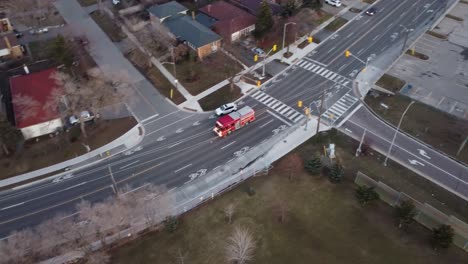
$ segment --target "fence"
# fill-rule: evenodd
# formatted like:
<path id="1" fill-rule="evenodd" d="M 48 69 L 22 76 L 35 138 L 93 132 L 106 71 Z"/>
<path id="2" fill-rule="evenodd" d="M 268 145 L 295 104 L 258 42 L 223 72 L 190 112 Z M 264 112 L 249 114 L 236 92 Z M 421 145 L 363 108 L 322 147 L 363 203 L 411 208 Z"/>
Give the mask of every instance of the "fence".
<path id="1" fill-rule="evenodd" d="M 402 201 L 407 200 L 411 200 L 414 204 L 417 211 L 415 218 L 417 222 L 430 229 L 437 227 L 442 224 L 450 225 L 454 230 L 454 239 L 452 243 L 468 252 L 468 225 L 452 215 L 449 216 L 440 211 L 429 204 L 418 201 L 405 193 L 397 191 L 380 181 L 376 181 L 361 172 L 358 172 L 354 182 L 358 185 L 364 185 L 370 187 L 374 187 L 381 199 L 392 206 L 398 205 Z"/>

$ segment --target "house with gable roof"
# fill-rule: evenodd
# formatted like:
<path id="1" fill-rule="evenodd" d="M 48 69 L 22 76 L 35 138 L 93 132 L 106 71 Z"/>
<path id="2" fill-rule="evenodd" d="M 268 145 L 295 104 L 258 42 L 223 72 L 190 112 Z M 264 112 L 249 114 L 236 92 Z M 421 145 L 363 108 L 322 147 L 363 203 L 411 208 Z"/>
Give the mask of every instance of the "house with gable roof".
<path id="1" fill-rule="evenodd" d="M 221 36 L 220 36 L 207 27 L 195 20 L 195 16 L 193 12 L 191 16 L 187 15 L 188 9 L 182 5 L 174 1 L 173 1 L 159 5 L 153 5 L 147 9 L 150 14 L 150 18 L 153 23 L 158 24 L 155 26 L 163 26 L 169 30 L 171 37 L 184 43 L 196 52 L 199 58 L 201 59 L 217 51 L 221 45 Z"/>

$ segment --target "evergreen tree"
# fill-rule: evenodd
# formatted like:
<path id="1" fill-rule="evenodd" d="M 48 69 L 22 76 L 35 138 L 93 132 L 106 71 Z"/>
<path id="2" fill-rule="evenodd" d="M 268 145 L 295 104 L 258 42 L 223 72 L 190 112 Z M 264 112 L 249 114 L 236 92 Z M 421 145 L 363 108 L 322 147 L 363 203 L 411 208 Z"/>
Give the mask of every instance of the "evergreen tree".
<path id="1" fill-rule="evenodd" d="M 339 164 L 337 163 L 333 165 L 330 172 L 329 179 L 332 183 L 339 183 L 343 180 L 344 174 L 344 170 L 342 166 Z"/>
<path id="2" fill-rule="evenodd" d="M 417 211 L 416 213 L 415 207 L 412 201 L 410 200 L 405 200 L 395 207 L 395 213 L 399 223 L 398 226 L 400 228 L 405 227 L 414 222 L 414 216 L 415 218 Z"/>
<path id="3" fill-rule="evenodd" d="M 434 249 L 444 248 L 448 248 L 451 244 L 453 241 L 454 232 L 453 228 L 449 225 L 445 225 L 443 224 L 438 227 L 439 228 L 434 228 L 432 233 L 431 242 L 432 246 L 433 245 Z"/>
<path id="4" fill-rule="evenodd" d="M 319 173 L 322 166 L 321 162 L 320 157 L 316 157 L 306 162 L 305 167 L 305 168 L 310 174 L 315 175 Z"/>
<path id="5" fill-rule="evenodd" d="M 254 35 L 258 38 L 260 38 L 264 36 L 272 27 L 274 23 L 272 16 L 271 8 L 270 7 L 266 0 L 262 0 L 262 2 L 260 10 L 258 14 L 257 15 L 257 19 L 255 27 Z"/>
<path id="6" fill-rule="evenodd" d="M 175 232 L 179 224 L 179 223 L 178 219 L 174 216 L 169 216 L 163 221 L 165 229 L 170 233 L 171 233 Z"/>
<path id="7" fill-rule="evenodd" d="M 379 198 L 379 194 L 375 191 L 374 187 L 360 186 L 357 187 L 355 195 L 361 205 L 365 205 L 372 201 L 380 199 Z"/>

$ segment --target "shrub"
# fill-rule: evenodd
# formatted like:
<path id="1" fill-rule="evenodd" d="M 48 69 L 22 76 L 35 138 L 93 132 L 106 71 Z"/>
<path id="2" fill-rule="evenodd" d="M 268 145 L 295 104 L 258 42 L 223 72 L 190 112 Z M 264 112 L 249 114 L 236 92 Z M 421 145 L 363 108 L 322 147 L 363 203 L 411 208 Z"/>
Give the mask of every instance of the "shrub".
<path id="1" fill-rule="evenodd" d="M 378 193 L 376 192 L 374 187 L 360 186 L 357 187 L 355 195 L 361 205 L 365 205 L 371 202 L 372 201 L 377 200 L 380 198 Z"/>
<path id="2" fill-rule="evenodd" d="M 164 228 L 170 233 L 171 233 L 175 232 L 177 228 L 179 223 L 178 219 L 174 216 L 168 216 L 164 221 Z"/>
<path id="3" fill-rule="evenodd" d="M 344 170 L 342 166 L 339 164 L 337 163 L 332 166 L 329 176 L 329 180 L 333 183 L 339 183 L 343 180 L 344 174 Z"/>

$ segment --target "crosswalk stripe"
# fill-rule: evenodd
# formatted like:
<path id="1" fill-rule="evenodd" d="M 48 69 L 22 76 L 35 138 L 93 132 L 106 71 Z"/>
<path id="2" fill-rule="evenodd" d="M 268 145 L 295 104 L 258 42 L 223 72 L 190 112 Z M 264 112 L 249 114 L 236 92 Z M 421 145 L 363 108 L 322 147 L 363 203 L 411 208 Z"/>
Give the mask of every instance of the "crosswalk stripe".
<path id="1" fill-rule="evenodd" d="M 279 101 L 278 101 L 273 105 L 272 104 L 271 108 L 274 109 L 279 105 L 282 103 Z"/>
<path id="2" fill-rule="evenodd" d="M 319 70 L 314 73 L 319 74 L 321 74 L 319 73 L 326 69 L 322 68 L 320 68 Z"/>
<path id="3" fill-rule="evenodd" d="M 335 115 L 341 115 L 342 113 L 343 112 L 339 113 L 341 112 L 337 112 L 337 110 L 332 108 L 329 108 L 328 111 L 329 112 L 333 113 Z"/>
<path id="4" fill-rule="evenodd" d="M 261 102 L 266 105 L 266 104 L 272 100 L 274 100 L 274 98 L 270 97 L 267 98 L 267 99 L 262 102 L 263 101 L 259 101 Z"/>
<path id="5" fill-rule="evenodd" d="M 254 98 L 263 92 L 260 92 L 262 91 L 257 90 L 255 91 L 254 92 L 249 95 Z"/>
<path id="6" fill-rule="evenodd" d="M 256 98 L 255 99 L 261 102 L 261 100 L 265 99 L 265 98 L 269 97 L 267 94 L 263 93 L 263 94 L 259 96 Z"/>
<path id="7" fill-rule="evenodd" d="M 304 69 L 309 70 L 313 68 L 314 66 L 315 68 L 315 65 L 310 63 L 305 67 L 304 68 Z"/>
<path id="8" fill-rule="evenodd" d="M 274 99 L 273 101 L 267 104 L 265 104 L 269 107 L 270 107 L 274 104 L 277 103 L 277 100 Z"/>
<path id="9" fill-rule="evenodd" d="M 325 76 L 329 71 L 330 73 L 330 71 L 326 69 L 320 73 L 321 76 Z"/>
<path id="10" fill-rule="evenodd" d="M 324 77 L 328 79 L 329 79 L 330 76 L 334 74 L 336 74 L 330 71 L 324 76 Z"/>
<path id="11" fill-rule="evenodd" d="M 337 104 L 339 103 L 334 103 L 336 104 L 332 106 L 335 107 L 344 111 L 346 111 L 347 107 L 348 106 L 342 105 Z"/>
<path id="12" fill-rule="evenodd" d="M 295 113 L 295 110 L 291 108 L 289 108 L 289 109 L 284 115 L 284 116 L 289 118 L 291 115 Z"/>
<path id="13" fill-rule="evenodd" d="M 310 70 L 313 72 L 315 72 L 321 68 L 319 65 L 314 65 L 314 67 Z"/>
<path id="14" fill-rule="evenodd" d="M 299 112 L 295 112 L 294 114 L 289 117 L 289 119 L 293 120 L 297 115 L 301 115 L 300 114 Z"/>
<path id="15" fill-rule="evenodd" d="M 278 107 L 279 108 L 273 109 L 278 112 L 279 112 L 288 105 L 282 104 Z"/>
<path id="16" fill-rule="evenodd" d="M 287 110 L 288 112 L 290 108 L 288 107 L 287 107 L 282 110 L 278 112 L 283 115 Z"/>
<path id="17" fill-rule="evenodd" d="M 333 81 L 333 80 L 338 74 L 333 72 L 333 74 L 329 77 L 328 78 Z"/>
<path id="18" fill-rule="evenodd" d="M 304 60 L 300 60 L 302 61 L 299 61 L 297 65 L 301 67 L 305 64 L 309 63 L 308 62 Z"/>

